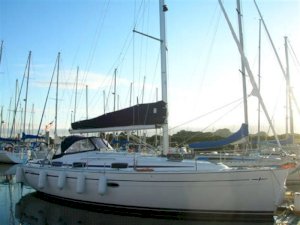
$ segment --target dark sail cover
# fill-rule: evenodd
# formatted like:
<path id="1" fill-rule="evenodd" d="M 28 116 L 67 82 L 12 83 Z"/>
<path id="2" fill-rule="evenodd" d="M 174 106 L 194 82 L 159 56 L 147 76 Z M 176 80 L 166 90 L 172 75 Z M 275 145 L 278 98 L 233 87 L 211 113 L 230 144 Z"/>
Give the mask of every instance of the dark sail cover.
<path id="1" fill-rule="evenodd" d="M 160 125 L 165 123 L 166 113 L 166 103 L 162 101 L 157 102 L 153 103 L 140 104 L 127 108 L 113 112 L 102 115 L 95 118 L 80 121 L 72 123 L 71 126 L 73 130 L 86 129 L 106 128 L 119 127 L 141 125 Z"/>

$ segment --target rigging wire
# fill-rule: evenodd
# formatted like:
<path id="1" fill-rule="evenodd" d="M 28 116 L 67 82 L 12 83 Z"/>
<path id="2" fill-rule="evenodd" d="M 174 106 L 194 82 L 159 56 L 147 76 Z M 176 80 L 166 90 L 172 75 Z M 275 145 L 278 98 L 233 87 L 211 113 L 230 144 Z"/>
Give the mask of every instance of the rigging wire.
<path id="1" fill-rule="evenodd" d="M 64 64 L 63 57 L 60 57 L 60 70 L 59 72 L 60 76 L 60 80 L 65 80 L 65 82 L 59 85 L 64 85 L 67 87 L 65 88 L 59 88 L 63 90 L 64 91 L 62 91 L 60 99 L 65 99 L 65 95 L 68 95 L 69 92 L 66 90 L 69 90 L 68 86 L 71 85 L 72 85 L 72 90 L 76 89 L 75 88 L 75 83 L 73 82 L 67 82 L 69 81 L 71 77 L 71 73 L 68 73 L 67 78 L 64 68 Z M 61 114 L 62 109 L 63 110 L 67 110 L 66 112 L 62 112 L 62 113 L 67 115 L 67 119 L 63 121 L 65 122 L 65 123 L 63 127 L 69 127 L 70 125 L 70 120 L 69 116 L 71 117 L 70 111 L 73 103 L 73 96 L 75 97 L 74 91 L 71 91 L 71 96 L 69 99 L 68 104 L 68 108 L 66 107 L 61 107 L 61 104 L 66 105 L 63 100 L 59 102 L 58 108 Z"/>
<path id="2" fill-rule="evenodd" d="M 133 59 L 132 66 L 132 96 L 135 96 L 135 89 L 136 83 L 135 78 L 136 80 L 135 73 L 136 60 L 135 51 L 136 41 L 135 34 L 136 36 L 135 32 L 133 32 L 132 37 L 133 44 L 132 45 L 132 61 Z M 137 11 L 136 7 L 137 7 L 135 3 L 134 12 L 134 17 L 133 26 L 133 30 L 136 30 L 137 24 L 138 26 L 138 21 L 142 20 L 139 18 L 141 17 L 145 14 L 143 14 L 144 11 L 142 7 L 145 5 L 145 0 L 142 0 Z M 143 19 L 142 21 L 144 21 Z"/>
<path id="3" fill-rule="evenodd" d="M 146 59 L 142 62 L 141 60 L 139 61 L 138 74 L 138 78 L 136 83 L 135 80 L 135 69 L 136 63 L 135 65 L 136 60 L 135 51 L 135 42 L 136 44 L 135 32 L 133 32 L 133 42 L 134 40 L 133 47 L 133 87 L 134 91 L 137 83 L 138 85 L 137 89 L 140 89 L 136 92 L 139 93 L 137 98 L 141 99 L 142 94 L 143 90 L 142 83 L 141 81 L 143 76 L 143 71 L 142 73 L 143 69 L 145 74 L 147 70 L 147 66 L 148 46 L 148 40 L 147 38 L 145 42 L 143 37 L 140 40 L 139 55 L 138 59 L 144 59 Z M 150 4 L 146 4 L 144 0 L 140 5 L 139 10 L 137 13 L 135 11 L 135 19 L 133 27 L 133 31 L 134 29 L 135 31 L 139 21 L 141 21 L 140 24 L 141 30 L 145 32 L 142 33 L 148 33 L 149 31 L 149 23 L 150 7 L 147 6 Z M 145 16 L 146 14 L 147 12 L 147 16 Z M 148 19 L 143 19 L 146 18 Z"/>
<path id="4" fill-rule="evenodd" d="M 135 81 L 135 54 L 134 48 L 135 44 L 135 34 L 132 35 L 132 30 L 130 30 L 127 35 L 120 53 L 115 61 L 109 71 L 109 75 L 114 68 L 118 68 L 119 73 L 118 74 L 119 78 L 120 77 L 122 65 L 124 64 L 125 59 L 128 54 L 130 47 L 133 46 L 133 72 L 132 87 L 133 85 L 132 95 L 134 96 L 136 82 Z M 139 12 L 134 15 L 144 15 L 145 11 L 142 7 L 144 3 L 144 1 L 143 0 L 139 7 L 138 11 Z M 109 93 L 106 97 L 106 101 L 105 105 L 107 106 L 111 95 L 112 86 L 110 86 L 109 89 Z M 140 16 L 135 16 L 134 28 L 137 24 L 137 18 Z M 140 52 L 140 57 L 141 59 L 143 54 L 144 56 L 142 49 Z M 125 99 L 125 101 L 124 105 L 128 105 L 126 103 L 128 99 Z M 100 86 L 97 92 L 99 93 L 100 91 Z M 140 70 L 138 71 L 142 71 L 140 65 Z M 135 12 L 136 10 L 136 4 L 135 6 Z M 141 73 L 142 72 L 138 73 L 141 74 Z"/>
<path id="5" fill-rule="evenodd" d="M 224 114 L 222 115 L 211 123 L 201 130 L 200 132 L 203 132 L 207 129 L 213 125 L 217 122 L 219 121 L 227 115 L 238 107 L 243 103 L 243 99 L 238 99 L 240 100 L 234 101 L 238 103 L 235 105 L 229 110 Z M 179 144 L 181 145 L 187 142 L 198 135 L 199 134 L 194 134 L 196 135 L 192 135 L 188 138 L 184 140 L 185 141 Z"/>
<path id="6" fill-rule="evenodd" d="M 118 77 L 119 75 L 123 64 L 126 58 L 128 51 L 130 48 L 130 46 L 135 46 L 134 35 L 131 35 L 132 31 L 130 31 L 126 37 L 122 48 L 119 55 L 118 56 L 112 66 L 109 70 L 108 74 L 112 73 L 113 69 L 118 68 L 119 74 L 118 72 Z M 149 16 L 150 12 L 146 10 L 148 6 L 144 7 L 146 3 L 144 0 L 139 4 L 140 5 L 135 4 L 135 10 L 134 27 L 138 25 L 140 21 L 141 16 L 145 17 L 146 12 L 149 18 Z M 107 80 L 110 79 L 110 76 L 106 76 L 104 82 L 99 86 L 97 91 L 95 91 L 94 97 L 90 98 L 92 100 L 89 100 L 89 105 L 99 98 L 95 97 L 98 96 L 100 92 L 101 93 L 102 93 L 101 86 L 103 89 L 104 85 L 103 83 L 107 83 Z M 106 96 L 105 105 L 107 110 L 108 108 L 109 99 L 111 96 L 112 84 L 109 87 L 109 92 Z M 134 93 L 135 88 L 134 88 L 136 83 L 135 80 L 135 69 L 133 69 L 133 78 L 132 87 L 133 85 L 132 93 Z M 144 56 L 144 55 L 148 56 L 147 55 L 148 50 L 144 51 L 140 50 L 140 55 Z M 86 70 L 86 73 L 81 83 L 83 83 L 86 81 L 87 75 L 88 70 Z M 134 58 L 135 60 L 134 50 L 133 53 L 133 68 L 135 67 L 135 63 Z M 78 94 L 78 102 L 79 102 L 82 96 L 82 92 Z M 147 69 L 147 59 L 144 64 L 145 72 Z M 98 30 L 97 35 L 98 37 L 100 32 L 98 28 Z M 142 68 L 140 65 L 140 73 L 141 75 Z M 142 23 L 144 28 L 145 27 L 145 23 Z M 141 45 L 143 45 L 143 42 L 141 42 Z M 94 55 L 91 52 L 90 55 Z M 100 26 L 98 22 L 98 27 Z M 145 20 L 142 21 L 145 22 Z M 156 67 L 155 70 L 157 69 Z"/>
<path id="7" fill-rule="evenodd" d="M 139 6 L 139 8 L 136 12 L 136 5 L 135 3 L 134 20 L 133 25 L 134 23 L 133 27 L 135 28 L 137 25 L 138 21 L 140 21 L 140 18 L 138 18 L 144 15 L 140 13 L 143 12 L 142 7 L 144 4 L 145 6 L 145 0 L 142 0 Z"/>
<path id="8" fill-rule="evenodd" d="M 39 126 L 37 131 L 37 135 L 39 135 L 41 128 L 42 123 L 44 116 L 45 111 L 47 104 L 49 95 L 53 80 L 56 70 L 57 64 L 58 64 L 58 60 L 56 60 L 55 63 L 51 78 L 48 89 L 45 102 L 44 105 L 41 118 Z"/>
<path id="9" fill-rule="evenodd" d="M 67 82 L 73 80 L 73 75 L 74 71 L 72 69 L 68 72 L 66 77 L 65 78 L 66 71 L 64 70 L 62 56 L 61 59 L 61 71 L 63 71 L 61 78 L 61 80 L 65 80 L 65 82 L 61 84 L 66 85 L 66 89 L 64 87 L 63 91 L 64 89 L 62 96 L 66 95 L 65 94 L 69 96 L 68 104 L 68 107 L 63 107 L 65 111 L 67 108 L 67 112 L 65 112 L 67 114 L 67 118 L 69 115 L 71 116 L 68 112 L 70 112 L 72 108 L 73 101 L 73 97 L 75 100 L 75 92 L 74 92 L 76 84 L 76 79 L 75 82 Z M 67 94 L 69 93 L 65 90 L 70 88 L 67 87 L 70 86 L 71 90 L 73 90 L 70 95 Z M 68 119 L 66 120 L 65 121 L 65 126 L 63 127 L 68 127 L 66 123 L 70 121 L 72 121 Z M 74 63 L 73 63 L 71 68 L 73 68 Z M 61 98 L 64 99 L 64 97 Z"/>
<path id="10" fill-rule="evenodd" d="M 291 52 L 293 56 L 293 58 L 299 67 L 300 65 L 300 63 L 294 50 L 288 38 L 288 45 L 290 48 Z"/>
<path id="11" fill-rule="evenodd" d="M 93 62 L 95 54 L 99 40 L 102 33 L 103 28 L 105 20 L 109 10 L 110 1 L 108 0 L 104 2 L 104 11 L 102 15 L 102 17 L 100 17 L 97 23 L 97 26 L 93 41 L 93 43 L 91 46 L 89 53 L 87 62 L 85 67 L 84 74 L 80 83 L 86 83 L 87 77 L 90 71 L 91 66 Z M 78 104 L 79 102 L 79 105 L 82 100 L 82 96 L 85 94 L 84 89 L 81 89 L 81 90 L 78 95 Z"/>
<path id="12" fill-rule="evenodd" d="M 131 46 L 132 41 L 133 40 L 129 38 L 132 32 L 133 31 L 129 31 L 124 42 L 123 47 L 122 47 L 120 52 L 114 63 L 112 65 L 107 73 L 107 74 L 111 74 L 115 68 L 118 68 L 118 72 L 119 70 L 119 69 L 125 60 L 125 56 L 126 56 L 130 46 Z M 102 86 L 99 86 L 97 91 L 95 93 L 91 101 L 93 101 L 93 99 L 97 99 L 96 95 L 97 96 L 100 92 L 101 94 L 101 89 L 107 81 L 109 78 L 109 76 L 106 76 Z M 109 95 L 108 93 L 106 97 L 106 101 L 105 105 L 107 106 L 108 104 L 108 100 L 110 96 L 111 92 L 109 91 Z M 110 90 L 111 90 L 111 85 L 109 89 Z M 90 105 L 90 102 L 89 103 Z"/>
<path id="13" fill-rule="evenodd" d="M 29 66 L 29 61 L 30 63 L 29 57 L 28 57 L 24 72 L 21 84 L 21 87 L 19 91 L 17 100 L 14 111 L 13 119 L 10 135 L 10 139 L 12 136 L 13 132 L 15 132 L 15 128 L 16 116 L 17 110 L 19 106 L 19 103 L 21 107 L 20 100 L 20 98 L 22 91 L 24 81 L 26 76 L 26 72 Z"/>
<path id="14" fill-rule="evenodd" d="M 215 40 L 217 36 L 217 31 L 218 31 L 221 19 L 221 10 L 218 10 L 219 8 L 217 4 L 216 4 L 214 12 L 210 20 L 210 25 L 209 23 L 208 29 L 205 35 L 206 39 L 209 39 L 200 43 L 209 43 L 208 45 L 204 44 L 206 46 L 204 46 L 199 49 L 203 49 L 208 46 L 207 55 L 205 58 L 204 67 L 202 71 L 202 75 L 200 78 L 198 95 L 201 96 L 202 89 L 205 81 L 212 54 L 215 42 Z M 210 33 L 212 33 L 212 37 L 211 38 Z M 194 69 L 194 73 L 195 75 L 195 70 L 197 69 Z M 200 51 L 198 52 L 202 52 L 204 51 Z"/>
<path id="15" fill-rule="evenodd" d="M 74 71 L 77 71 L 77 67 L 79 67 L 78 64 L 74 70 L 74 68 L 75 62 L 78 57 L 79 51 L 82 45 L 81 44 L 83 43 L 83 39 L 85 32 L 81 32 L 79 38 L 78 36 L 79 44 L 78 43 L 77 47 L 75 51 L 75 54 L 72 61 L 71 68 L 69 72 L 69 78 L 66 79 L 69 80 L 73 80 L 73 77 Z M 71 92 L 71 94 L 69 108 L 69 112 L 72 108 L 72 105 L 71 107 L 73 100 L 73 96 L 75 99 L 75 91 Z M 91 20 L 87 20 L 86 23 L 86 27 L 91 24 Z M 73 84 L 72 90 L 75 90 L 76 82 L 76 80 Z"/>
<path id="16" fill-rule="evenodd" d="M 10 94 L 11 93 L 13 92 L 12 89 L 11 85 L 7 85 L 13 83 L 10 80 L 10 72 L 8 67 L 8 63 L 4 63 L 9 61 L 8 60 L 8 59 L 6 54 L 4 54 L 5 46 L 3 43 L 2 55 L 2 59 L 1 64 L 4 65 L 6 73 L 7 73 L 7 75 L 3 77 L 7 78 L 8 81 L 6 87 L 10 88 L 9 89 Z M 1 75 L 3 73 L 1 72 L 0 72 Z M 3 74 L 5 73 L 4 71 Z"/>
<path id="17" fill-rule="evenodd" d="M 233 101 L 227 104 L 212 110 L 212 111 L 206 113 L 202 115 L 196 117 L 192 119 L 180 124 L 169 129 L 170 131 L 178 128 L 179 127 L 180 127 L 195 121 L 199 119 L 209 115 L 223 109 L 232 105 L 236 103 L 238 103 L 239 106 L 242 102 L 243 98 L 239 98 L 239 99 Z M 232 111 L 231 109 L 230 113 Z"/>
<path id="18" fill-rule="evenodd" d="M 101 21 L 102 17 L 104 22 L 105 15 L 108 7 L 108 3 L 105 2 L 104 5 L 105 10 L 104 16 L 99 18 L 98 21 L 97 25 L 95 30 L 96 30 L 93 41 L 93 43 L 90 48 L 90 49 L 86 66 L 86 68 L 90 68 L 90 66 L 93 60 L 98 41 L 100 35 L 100 31 L 102 27 L 100 29 Z M 74 74 L 74 67 L 75 61 L 77 57 L 80 47 L 80 45 L 78 45 L 76 50 L 75 53 L 72 64 L 71 69 L 69 72 L 69 78 L 66 79 L 69 80 L 73 80 L 73 78 L 72 74 Z M 71 92 L 68 111 L 72 111 L 73 97 L 75 98 L 75 91 Z M 79 94 L 77 92 L 77 96 L 79 95 L 78 105 L 80 105 L 81 95 L 82 97 L 84 88 L 79 88 L 80 91 Z M 84 85 L 85 80 L 86 79 L 82 78 L 82 83 L 78 83 L 78 81 L 77 80 L 77 84 L 80 84 L 82 87 L 86 85 Z M 84 31 L 83 33 L 82 31 L 79 39 L 80 39 L 79 43 L 82 43 Z M 76 82 L 76 80 L 73 84 L 73 86 L 72 90 L 75 90 Z M 85 74 L 86 77 L 88 75 L 89 69 L 88 70 Z M 87 21 L 87 23 L 90 23 L 90 21 Z"/>
<path id="19" fill-rule="evenodd" d="M 119 68 L 123 64 L 125 60 L 125 56 L 126 56 L 130 46 L 131 46 L 132 41 L 133 40 L 129 38 L 132 31 L 129 31 L 127 35 L 122 48 L 118 56 L 113 64 L 110 68 L 107 74 L 112 74 L 112 71 L 116 68 L 118 68 L 118 71 L 120 71 Z M 112 79 L 110 83 L 108 94 L 106 95 L 106 99 L 105 104 L 107 110 L 107 108 L 108 104 L 111 94 L 112 86 L 114 77 L 112 75 Z M 98 89 L 95 93 L 94 96 L 95 97 L 91 99 L 97 99 L 96 97 L 101 91 L 101 86 L 100 85 Z M 106 83 L 108 76 L 106 76 L 104 82 L 102 83 Z M 110 111 L 108 110 L 105 111 Z M 119 72 L 118 74 L 120 74 Z"/>
<path id="20" fill-rule="evenodd" d="M 292 58 L 295 63 L 296 65 L 297 63 L 296 69 L 298 73 L 300 73 L 299 69 L 300 65 L 299 61 L 295 52 L 288 38 L 288 46 L 289 46 L 291 51 L 288 52 L 292 52 L 292 56 L 293 56 Z M 294 103 L 298 112 L 299 115 L 300 113 L 300 108 L 298 104 L 298 101 L 296 101 L 296 96 L 294 96 L 293 92 L 291 93 L 294 100 Z"/>
<path id="21" fill-rule="evenodd" d="M 153 77 L 151 84 L 151 88 L 149 96 L 149 100 L 150 102 L 154 100 L 152 100 L 153 97 L 155 102 L 156 100 L 156 95 L 155 97 L 156 92 L 155 83 L 156 83 L 155 81 L 157 78 L 157 74 L 159 73 L 157 73 L 160 57 L 160 50 L 158 49 L 156 60 L 155 67 L 154 69 L 152 79 Z"/>

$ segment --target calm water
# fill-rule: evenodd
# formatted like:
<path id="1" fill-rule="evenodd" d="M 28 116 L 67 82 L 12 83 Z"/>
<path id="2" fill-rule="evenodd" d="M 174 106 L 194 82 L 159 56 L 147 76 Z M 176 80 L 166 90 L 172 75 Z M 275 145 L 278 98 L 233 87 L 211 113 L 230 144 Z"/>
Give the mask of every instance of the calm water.
<path id="1" fill-rule="evenodd" d="M 0 164 L 0 225 L 77 225 L 81 225 L 85 224 L 90 225 L 112 225 L 116 224 L 120 225 L 124 224 L 128 225 L 132 224 L 137 225 L 139 224 L 144 225 L 179 225 L 183 224 L 192 225 L 225 225 L 234 224 L 239 225 L 248 224 L 266 224 L 279 225 L 296 224 L 300 225 L 300 217 L 297 217 L 288 210 L 283 210 L 280 215 L 269 221 L 257 221 L 255 217 L 249 221 L 241 221 L 231 220 L 222 221 L 222 218 L 208 220 L 203 218 L 198 218 L 193 220 L 189 220 L 180 218 L 166 218 L 164 217 L 154 218 L 147 215 L 134 215 L 128 212 L 102 211 L 91 209 L 87 209 L 73 204 L 47 198 L 39 194 L 29 187 L 15 183 L 15 173 L 17 165 L 6 165 Z M 291 186 L 290 189 L 294 191 L 300 191 L 300 186 Z"/>

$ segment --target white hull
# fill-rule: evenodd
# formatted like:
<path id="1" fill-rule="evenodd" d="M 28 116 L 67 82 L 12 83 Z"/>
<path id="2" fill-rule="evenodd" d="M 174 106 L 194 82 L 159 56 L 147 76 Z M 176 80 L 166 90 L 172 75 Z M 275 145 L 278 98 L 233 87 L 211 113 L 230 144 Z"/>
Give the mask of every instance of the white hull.
<path id="1" fill-rule="evenodd" d="M 218 157 L 214 155 L 209 155 L 211 156 L 201 156 L 199 157 L 200 159 L 216 163 L 221 162 L 225 165 L 229 166 L 230 167 L 284 167 L 288 169 L 289 169 L 289 174 L 287 178 L 287 183 L 300 183 L 300 163 L 294 159 L 289 158 L 269 157 L 264 158 L 262 157 L 259 158 L 243 156 L 234 156 L 231 158 L 229 157 L 222 159 L 222 156 Z"/>
<path id="2" fill-rule="evenodd" d="M 0 163 L 18 164 L 26 162 L 27 158 L 27 153 L 23 152 L 11 152 L 3 150 L 0 150 Z"/>
<path id="3" fill-rule="evenodd" d="M 229 155 L 213 154 L 211 155 L 207 154 L 205 155 L 201 155 L 197 156 L 198 160 L 204 160 L 216 163 L 222 163 L 230 167 L 259 167 L 280 166 L 289 163 L 296 163 L 294 159 L 293 158 L 285 157 L 285 158 L 273 156 L 266 156 L 268 157 L 260 156 L 253 156 L 233 155 Z"/>
<path id="4" fill-rule="evenodd" d="M 137 171 L 132 168 L 121 169 L 105 168 L 107 169 L 73 168 L 56 167 L 23 165 L 22 175 L 23 181 L 38 191 L 61 198 L 88 203 L 152 210 L 181 212 L 192 213 L 207 213 L 262 214 L 260 215 L 272 214 L 278 205 L 282 202 L 285 190 L 284 185 L 288 170 L 276 169 L 227 170 L 215 172 L 191 170 L 177 171 Z"/>

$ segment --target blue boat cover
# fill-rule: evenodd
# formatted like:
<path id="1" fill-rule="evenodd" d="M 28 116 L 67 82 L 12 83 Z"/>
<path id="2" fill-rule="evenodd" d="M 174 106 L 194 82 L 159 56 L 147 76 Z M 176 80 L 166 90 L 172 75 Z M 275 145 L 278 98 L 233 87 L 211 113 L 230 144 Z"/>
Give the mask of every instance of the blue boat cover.
<path id="1" fill-rule="evenodd" d="M 129 141 L 127 140 L 119 140 L 113 139 L 111 142 L 111 144 L 117 144 L 124 145 L 129 143 Z"/>
<path id="2" fill-rule="evenodd" d="M 20 140 L 19 139 L 9 138 L 1 138 L 0 136 L 0 142 L 19 142 Z"/>
<path id="3" fill-rule="evenodd" d="M 190 144 L 189 147 L 195 149 L 210 149 L 219 148 L 230 144 L 238 141 L 248 136 L 249 134 L 248 129 L 248 125 L 246 124 L 242 124 L 241 128 L 235 133 L 234 133 L 228 137 L 220 140 L 210 141 L 195 142 Z"/>
<path id="4" fill-rule="evenodd" d="M 22 136 L 22 140 L 29 139 L 42 139 L 45 137 L 37 135 L 25 134 L 23 131 Z"/>

